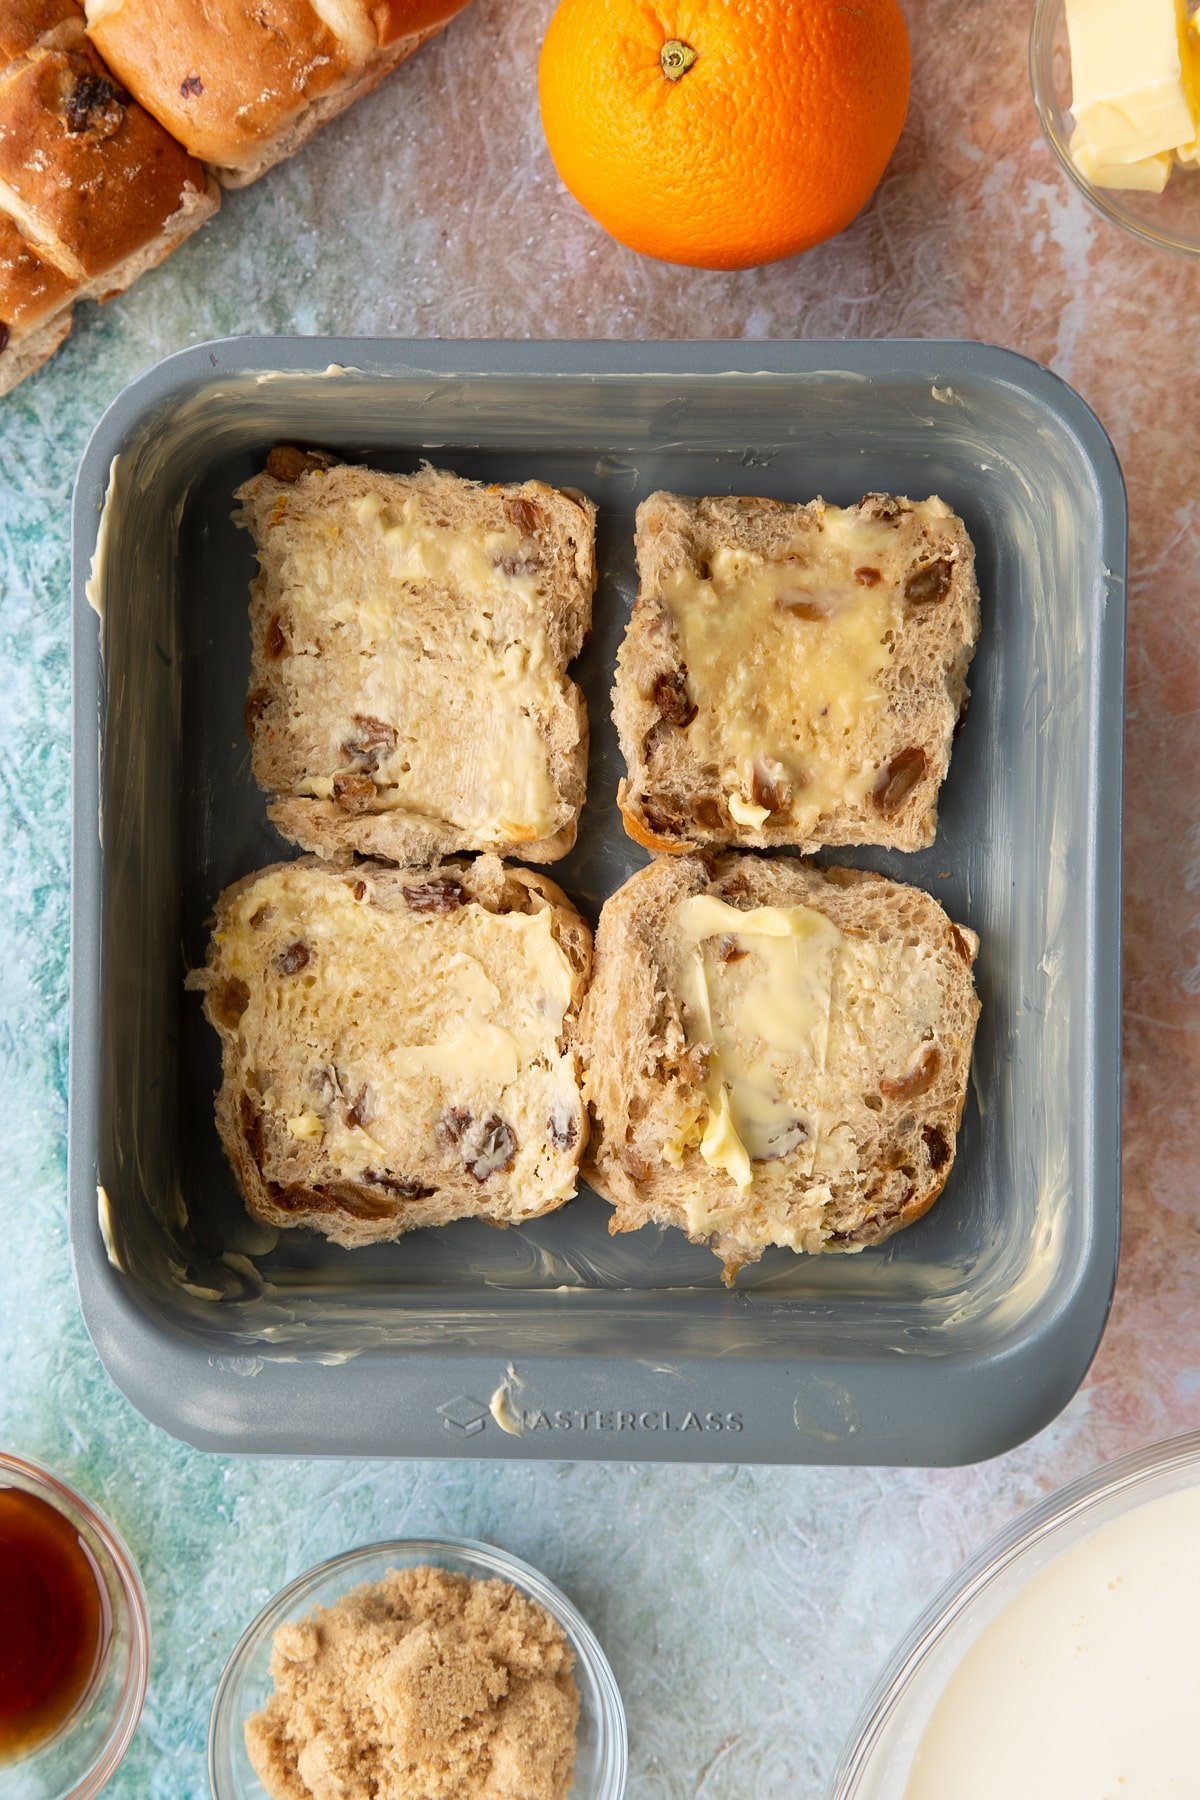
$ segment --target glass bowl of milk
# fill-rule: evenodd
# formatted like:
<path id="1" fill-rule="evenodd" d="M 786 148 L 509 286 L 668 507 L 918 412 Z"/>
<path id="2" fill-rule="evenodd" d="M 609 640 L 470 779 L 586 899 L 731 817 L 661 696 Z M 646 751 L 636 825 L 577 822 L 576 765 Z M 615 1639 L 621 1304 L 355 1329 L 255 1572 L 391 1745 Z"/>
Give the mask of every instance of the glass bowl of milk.
<path id="1" fill-rule="evenodd" d="M 1200 1795 L 1196 1636 L 1200 1626 L 1200 1432 L 1171 1440 L 1108 1465 L 1056 1493 L 1022 1516 L 973 1558 L 920 1618 L 874 1689 L 833 1779 L 830 1800 L 1158 1800 L 1162 1795 Z"/>
<path id="2" fill-rule="evenodd" d="M 1200 130 L 1177 151 L 1138 155 L 1148 147 L 1180 138 L 1187 129 L 1187 112 L 1200 94 L 1200 7 L 1195 0 L 1177 0 L 1184 16 L 1193 14 L 1177 47 L 1178 17 L 1176 0 L 1035 0 L 1029 47 L 1029 70 L 1035 104 L 1049 146 L 1072 183 L 1109 221 L 1135 237 L 1161 248 L 1200 257 Z M 1072 69 L 1068 11 L 1084 58 L 1082 110 L 1077 113 L 1076 72 Z M 1191 65 L 1191 83 L 1183 67 L 1185 57 Z"/>

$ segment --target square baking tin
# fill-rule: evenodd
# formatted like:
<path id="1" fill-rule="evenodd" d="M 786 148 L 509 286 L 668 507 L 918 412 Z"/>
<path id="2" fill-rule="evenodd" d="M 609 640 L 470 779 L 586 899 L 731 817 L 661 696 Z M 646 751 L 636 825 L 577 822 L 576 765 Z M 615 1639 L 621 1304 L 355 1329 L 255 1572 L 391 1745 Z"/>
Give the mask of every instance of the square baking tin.
<path id="1" fill-rule="evenodd" d="M 1096 1349 L 1112 1295 L 1118 1245 L 1121 799 L 1126 510 L 1119 464 L 1094 415 L 1058 378 L 1013 353 L 969 343 L 587 345 L 245 338 L 194 347 L 152 368 L 121 395 L 98 426 L 80 469 L 74 512 L 74 856 L 70 1146 L 71 1239 L 83 1312 L 106 1368 L 142 1413 L 192 1444 L 227 1452 L 939 1464 L 983 1459 L 1047 1424 L 1075 1391 Z M 944 1195 L 926 1219 L 876 1250 L 811 1260 L 773 1251 L 726 1293 L 714 1258 L 670 1231 L 608 1236 L 609 1208 L 585 1190 L 560 1213 L 504 1232 L 473 1221 L 355 1252 L 251 1223 L 224 1162 L 212 1118 L 218 1048 L 183 977 L 204 955 L 207 916 L 224 884 L 289 852 L 268 824 L 243 733 L 252 541 L 231 523 L 232 493 L 277 440 L 308 442 L 400 471 L 425 458 L 470 477 L 575 485 L 598 501 L 600 578 L 593 636 L 577 668 L 592 717 L 589 795 L 576 851 L 550 870 L 589 915 L 645 857 L 622 833 L 614 800 L 620 765 L 607 701 L 615 652 L 634 593 L 633 509 L 654 488 L 852 502 L 869 489 L 942 496 L 963 516 L 976 544 L 984 616 L 969 717 L 952 759 L 935 847 L 915 856 L 864 849 L 839 856 L 922 886 L 983 938 L 977 977 L 983 1007 L 958 1160 Z"/>

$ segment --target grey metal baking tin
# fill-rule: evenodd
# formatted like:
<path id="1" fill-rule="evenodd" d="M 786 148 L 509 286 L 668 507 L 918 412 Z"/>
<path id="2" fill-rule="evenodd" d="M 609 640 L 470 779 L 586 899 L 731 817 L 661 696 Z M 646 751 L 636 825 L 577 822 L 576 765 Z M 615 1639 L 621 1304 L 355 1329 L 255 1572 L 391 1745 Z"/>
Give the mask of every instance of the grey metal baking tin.
<path id="1" fill-rule="evenodd" d="M 1067 385 L 1021 356 L 974 343 L 550 344 L 242 339 L 192 347 L 149 370 L 121 395 L 99 424 L 80 468 L 74 508 L 74 827 L 70 1159 L 71 1240 L 82 1310 L 103 1363 L 143 1414 L 194 1445 L 227 1452 L 933 1464 L 981 1460 L 1047 1424 L 1073 1394 L 1095 1353 L 1111 1299 L 1118 1245 L 1121 805 L 1126 519 L 1122 474 L 1103 429 Z M 203 954 L 206 915 L 224 883 L 287 852 L 267 823 L 242 736 L 251 540 L 230 524 L 231 492 L 278 438 L 318 443 L 401 470 L 426 457 L 473 477 L 542 479 L 587 490 L 600 504 L 597 624 L 577 672 L 589 695 L 594 752 L 579 849 L 553 872 L 589 913 L 644 857 L 621 833 L 613 800 L 618 764 L 607 699 L 612 661 L 634 589 L 632 510 L 654 487 L 852 501 L 868 489 L 943 495 L 964 517 L 977 545 L 984 617 L 970 716 L 954 754 L 936 847 L 920 855 L 848 852 L 844 856 L 924 886 L 980 933 L 982 1015 L 959 1159 L 943 1198 L 924 1221 L 875 1251 L 813 1260 L 775 1251 L 725 1292 L 710 1254 L 668 1231 L 609 1238 L 606 1205 L 586 1192 L 557 1215 L 504 1233 L 470 1222 L 374 1249 L 343 1252 L 304 1232 L 272 1239 L 247 1220 L 211 1122 L 217 1051 L 183 975 Z M 100 621 L 84 595 L 114 457 Z M 511 1364 L 510 1405 L 526 1428 L 509 1436 L 488 1409 Z M 110 1251 L 98 1223 L 97 1183 L 109 1196 Z"/>

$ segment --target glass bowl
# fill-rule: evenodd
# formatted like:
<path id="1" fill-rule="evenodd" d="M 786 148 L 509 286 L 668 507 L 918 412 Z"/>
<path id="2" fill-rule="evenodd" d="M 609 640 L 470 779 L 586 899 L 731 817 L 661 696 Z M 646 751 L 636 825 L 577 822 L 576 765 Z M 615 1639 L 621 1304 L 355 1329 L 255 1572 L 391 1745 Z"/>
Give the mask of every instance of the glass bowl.
<path id="1" fill-rule="evenodd" d="M 1066 24 L 1065 0 L 1036 0 L 1030 36 L 1029 65 L 1034 99 L 1045 136 L 1068 178 L 1107 219 L 1139 239 L 1158 247 L 1200 257 L 1200 168 L 1175 169 L 1162 195 L 1096 187 L 1079 171 L 1070 155 L 1069 142 L 1073 130 L 1070 62 Z"/>
<path id="2" fill-rule="evenodd" d="M 902 1800 L 917 1749 L 944 1687 L 980 1634 L 1032 1576 L 1093 1531 L 1135 1508 L 1180 1489 L 1200 1486 L 1200 1432 L 1166 1441 L 1110 1463 L 1058 1491 L 1021 1516 L 976 1554 L 940 1593 L 905 1638 L 869 1696 L 831 1783 L 830 1800 Z"/>
<path id="3" fill-rule="evenodd" d="M 0 1764 L 0 1790 L 7 1800 L 91 1800 L 102 1792 L 129 1748 L 143 1707 L 149 1671 L 149 1623 L 143 1589 L 133 1560 L 115 1529 L 82 1495 L 40 1464 L 0 1451 L 0 1487 L 21 1490 L 46 1502 L 74 1526 L 102 1580 L 109 1613 L 109 1639 L 92 1679 L 76 1707 L 52 1736 L 15 1762 Z"/>
<path id="4" fill-rule="evenodd" d="M 246 1718 L 264 1704 L 273 1688 L 269 1672 L 272 1634 L 284 1621 L 298 1620 L 317 1606 L 329 1607 L 356 1586 L 380 1580 L 389 1569 L 428 1564 L 475 1578 L 504 1579 L 546 1609 L 560 1624 L 576 1656 L 574 1672 L 581 1698 L 577 1761 L 569 1800 L 621 1800 L 626 1785 L 628 1752 L 624 1709 L 614 1675 L 592 1630 L 571 1602 L 534 1568 L 506 1552 L 466 1538 L 383 1542 L 341 1554 L 308 1571 L 284 1587 L 249 1625 L 232 1652 L 216 1692 L 209 1732 L 209 1777 L 214 1800 L 266 1800 L 266 1791 L 256 1777 L 244 1745 L 243 1728 Z"/>

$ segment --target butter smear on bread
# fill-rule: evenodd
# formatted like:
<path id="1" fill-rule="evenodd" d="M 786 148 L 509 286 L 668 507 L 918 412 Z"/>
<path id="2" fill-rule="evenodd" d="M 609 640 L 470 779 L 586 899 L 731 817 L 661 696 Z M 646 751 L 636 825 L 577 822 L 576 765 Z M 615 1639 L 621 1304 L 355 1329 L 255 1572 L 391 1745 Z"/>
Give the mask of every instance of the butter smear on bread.
<path id="1" fill-rule="evenodd" d="M 687 855 L 657 858 L 607 899 L 599 920 L 594 976 L 580 1015 L 580 1047 L 593 1126 L 583 1173 L 615 1210 L 610 1229 L 627 1232 L 649 1223 L 678 1227 L 721 1257 L 727 1279 L 773 1244 L 797 1251 L 856 1250 L 881 1241 L 925 1213 L 942 1190 L 954 1160 L 978 1006 L 971 975 L 979 940 L 921 891 L 864 871 L 818 867 L 793 857 Z"/>
<path id="2" fill-rule="evenodd" d="M 876 782 L 879 770 L 866 759 L 847 754 L 847 744 L 866 716 L 882 708 L 886 700 L 879 680 L 889 656 L 888 643 L 900 620 L 897 589 L 876 577 L 871 585 L 855 577 L 855 567 L 886 559 L 896 533 L 886 524 L 866 524 L 833 506 L 825 510 L 822 548 L 804 567 L 729 545 L 714 552 L 706 579 L 684 567 L 669 571 L 662 588 L 695 691 L 717 696 L 721 703 L 703 708 L 692 727 L 697 750 L 718 767 L 728 808 L 737 821 L 757 829 L 770 817 L 775 794 L 786 788 L 788 813 L 799 831 L 807 834 L 837 803 L 864 803 Z"/>

